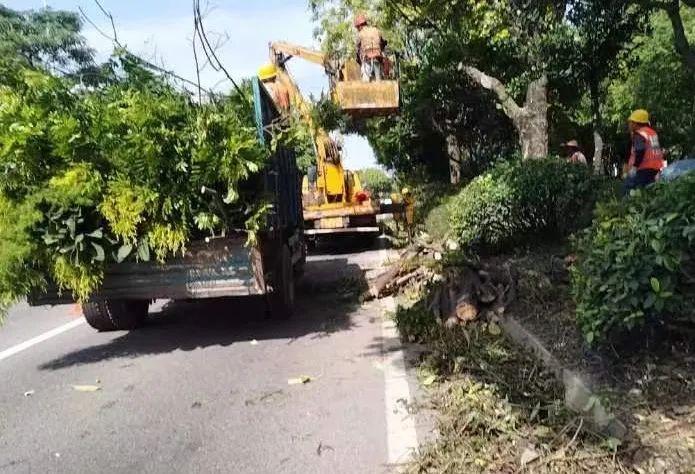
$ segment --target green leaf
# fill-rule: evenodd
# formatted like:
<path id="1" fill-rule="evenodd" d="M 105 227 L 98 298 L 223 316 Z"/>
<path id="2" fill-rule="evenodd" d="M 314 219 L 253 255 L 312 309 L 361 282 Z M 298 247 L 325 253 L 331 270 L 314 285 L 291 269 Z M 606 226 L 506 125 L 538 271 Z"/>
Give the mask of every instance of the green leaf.
<path id="1" fill-rule="evenodd" d="M 132 245 L 126 244 L 119 248 L 117 253 L 116 258 L 117 263 L 120 263 L 124 261 L 131 254 L 133 249 Z"/>
<path id="2" fill-rule="evenodd" d="M 139 260 L 145 262 L 149 262 L 151 258 L 150 252 L 150 248 L 149 243 L 147 238 L 142 238 L 138 243 L 137 251 L 137 255 Z"/>
<path id="3" fill-rule="evenodd" d="M 587 333 L 586 334 L 586 340 L 589 345 L 593 344 L 593 343 L 595 339 L 595 333 L 593 332 L 589 332 Z"/>
<path id="4" fill-rule="evenodd" d="M 74 216 L 72 216 L 66 220 L 65 219 L 65 223 L 68 228 L 70 232 L 71 233 L 69 234 L 74 236 L 76 229 L 76 222 Z"/>
<path id="5" fill-rule="evenodd" d="M 104 262 L 105 260 L 105 253 L 104 248 L 100 245 L 94 242 L 91 242 L 91 244 L 94 249 L 96 253 L 96 257 L 93 257 L 93 261 L 100 262 Z"/>
<path id="6" fill-rule="evenodd" d="M 103 238 L 103 230 L 100 228 L 86 235 L 88 236 L 88 237 L 96 239 L 99 239 Z"/>
<path id="7" fill-rule="evenodd" d="M 660 294 L 661 286 L 660 282 L 656 277 L 652 277 L 650 280 L 651 286 L 654 292 L 658 294 L 659 292 Z"/>

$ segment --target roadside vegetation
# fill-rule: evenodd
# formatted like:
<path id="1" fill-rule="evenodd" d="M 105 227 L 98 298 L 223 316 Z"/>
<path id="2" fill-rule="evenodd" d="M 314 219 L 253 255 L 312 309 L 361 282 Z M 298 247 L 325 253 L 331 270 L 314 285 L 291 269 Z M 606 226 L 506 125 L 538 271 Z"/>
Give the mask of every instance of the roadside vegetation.
<path id="1" fill-rule="evenodd" d="M 346 119 L 329 100 L 317 103 L 313 119 L 327 128 L 366 134 L 380 163 L 395 179 L 374 168 L 359 173 L 364 186 L 375 195 L 387 195 L 406 185 L 416 198 L 416 235 L 389 282 L 371 294 L 395 293 L 401 302 L 395 318 L 404 340 L 423 346 L 419 369 L 432 406 L 438 410 L 437 435 L 405 469 L 423 473 L 496 472 L 691 472 L 695 462 L 695 312 L 695 178 L 691 175 L 619 197 L 620 179 L 631 147 L 625 121 L 633 109 L 648 108 L 670 162 L 695 155 L 695 5 L 692 0 L 591 0 L 493 1 L 309 0 L 323 50 L 333 58 L 355 57 L 353 17 L 364 11 L 399 55 L 401 113 L 360 123 Z M 299 148 L 301 169 L 310 167 L 314 150 L 306 127 L 293 123 L 275 133 L 271 147 L 259 144 L 248 104 L 249 84 L 243 83 L 224 96 L 187 93 L 121 48 L 107 64 L 96 64 L 80 32 L 80 18 L 64 12 L 18 13 L 0 6 L 0 308 L 54 279 L 62 289 L 85 299 L 101 281 L 104 265 L 111 261 L 164 259 L 181 252 L 192 236 L 246 229 L 252 238 L 267 208 L 245 197 L 256 190 L 246 181 L 281 141 Z M 563 366 L 589 374 L 595 394 L 581 414 L 565 409 L 561 378 L 505 336 L 503 323 L 512 319 L 525 325 Z M 597 401 L 610 408 L 627 430 L 614 438 L 584 416 Z M 568 164 L 562 144 L 576 138 L 589 164 Z M 38 38 L 47 21 L 63 30 L 48 44 Z"/>
<path id="2" fill-rule="evenodd" d="M 397 293 L 401 306 L 395 317 L 404 339 L 422 346 L 421 380 L 438 415 L 437 438 L 421 450 L 407 472 L 691 472 L 695 447 L 694 419 L 693 320 L 693 178 L 687 177 L 620 197 L 620 178 L 631 147 L 625 119 L 635 108 L 648 108 L 670 162 L 693 156 L 695 77 L 692 45 L 695 40 L 695 11 L 689 2 L 603 2 L 582 0 L 563 2 L 422 2 L 339 0 L 312 0 L 325 51 L 352 54 L 350 21 L 356 11 L 366 11 L 401 57 L 402 114 L 369 122 L 364 128 L 380 162 L 416 191 L 418 235 L 384 293 Z M 598 428 L 585 413 L 573 413 L 564 408 L 562 380 L 506 337 L 502 322 L 510 317 L 532 332 L 562 365 L 587 376 L 597 397 L 628 429 L 618 439 Z M 589 166 L 567 164 L 561 143 L 578 139 Z"/>

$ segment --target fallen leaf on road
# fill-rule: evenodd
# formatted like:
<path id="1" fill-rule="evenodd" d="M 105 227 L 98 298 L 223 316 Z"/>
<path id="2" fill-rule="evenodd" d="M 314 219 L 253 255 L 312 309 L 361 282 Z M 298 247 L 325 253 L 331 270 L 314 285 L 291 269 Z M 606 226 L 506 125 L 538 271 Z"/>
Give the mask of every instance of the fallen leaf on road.
<path id="1" fill-rule="evenodd" d="M 29 397 L 35 394 L 35 390 L 30 390 L 25 392 L 24 391 L 24 396 L 27 397 Z"/>
<path id="2" fill-rule="evenodd" d="M 255 340 L 251 340 L 250 343 L 252 345 L 258 345 L 258 341 L 254 339 Z"/>
<path id="3" fill-rule="evenodd" d="M 81 392 L 95 392 L 101 390 L 101 387 L 94 385 L 73 385 L 73 389 L 76 391 Z"/>
<path id="4" fill-rule="evenodd" d="M 427 387 L 433 385 L 437 380 L 437 376 L 435 375 L 430 375 L 423 380 L 422 384 Z"/>
<path id="5" fill-rule="evenodd" d="M 300 377 L 288 379 L 288 385 L 297 385 L 306 384 L 312 381 L 312 377 L 308 376 L 300 376 Z"/>

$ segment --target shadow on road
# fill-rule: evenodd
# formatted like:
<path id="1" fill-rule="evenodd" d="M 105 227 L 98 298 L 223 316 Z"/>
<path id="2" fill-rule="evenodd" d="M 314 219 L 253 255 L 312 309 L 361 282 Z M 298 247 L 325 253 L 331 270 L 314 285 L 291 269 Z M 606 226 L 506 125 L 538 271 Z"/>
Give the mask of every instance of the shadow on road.
<path id="1" fill-rule="evenodd" d="M 39 366 L 40 370 L 53 370 L 121 358 L 133 358 L 144 355 L 161 354 L 179 350 L 188 351 L 213 346 L 228 346 L 241 341 L 288 339 L 288 345 L 296 339 L 308 336 L 319 338 L 353 327 L 352 314 L 360 306 L 359 297 L 362 288 L 365 284 L 363 270 L 343 258 L 307 263 L 306 274 L 298 288 L 295 314 L 291 319 L 280 320 L 269 317 L 266 311 L 266 301 L 264 297 L 251 297 L 208 300 L 169 302 L 159 310 L 151 311 L 148 323 L 142 328 L 124 334 L 105 343 L 76 350 Z"/>

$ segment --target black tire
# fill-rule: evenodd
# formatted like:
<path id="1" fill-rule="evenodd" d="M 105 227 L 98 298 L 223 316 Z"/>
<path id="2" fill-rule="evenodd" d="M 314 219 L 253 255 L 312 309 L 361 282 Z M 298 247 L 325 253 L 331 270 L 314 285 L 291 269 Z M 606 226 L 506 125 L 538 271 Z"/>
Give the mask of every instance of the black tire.
<path id="1" fill-rule="evenodd" d="M 302 255 L 300 259 L 294 265 L 293 269 L 295 281 L 300 280 L 304 275 L 306 267 L 307 253 L 307 247 L 305 244 L 302 248 Z"/>
<path id="2" fill-rule="evenodd" d="M 141 300 L 98 300 L 96 301 L 90 301 L 82 304 L 82 311 L 88 324 L 99 331 L 132 330 L 142 326 L 148 314 L 149 301 Z"/>
<path id="3" fill-rule="evenodd" d="M 269 308 L 271 317 L 278 319 L 286 319 L 291 317 L 294 311 L 295 293 L 294 271 L 290 249 L 285 244 L 278 256 L 273 274 L 271 278 L 272 291 L 269 295 Z"/>

